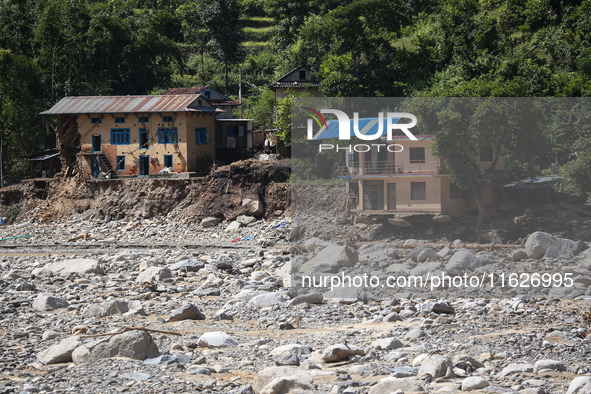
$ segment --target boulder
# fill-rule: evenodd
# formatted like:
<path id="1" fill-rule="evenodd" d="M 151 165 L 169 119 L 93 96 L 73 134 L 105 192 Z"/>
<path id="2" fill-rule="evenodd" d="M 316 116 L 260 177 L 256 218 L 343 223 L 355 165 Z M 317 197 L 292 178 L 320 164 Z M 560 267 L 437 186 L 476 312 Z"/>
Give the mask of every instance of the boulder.
<path id="1" fill-rule="evenodd" d="M 331 273 L 335 273 L 339 271 L 344 267 L 352 267 L 357 261 L 357 253 L 352 248 L 336 244 L 331 244 L 325 248 L 319 253 L 300 267 L 299 272 L 306 274 Z"/>
<path id="2" fill-rule="evenodd" d="M 197 346 L 211 348 L 215 348 L 234 347 L 238 345 L 237 341 L 227 334 L 223 332 L 209 332 L 201 335 L 197 342 Z"/>
<path id="3" fill-rule="evenodd" d="M 52 276 L 53 275 L 66 277 L 72 273 L 81 275 L 90 274 L 98 274 L 103 275 L 105 272 L 98 260 L 94 259 L 70 259 L 62 261 L 47 264 L 40 268 L 36 269 L 32 271 L 32 275 L 36 277 Z"/>
<path id="4" fill-rule="evenodd" d="M 205 315 L 200 311 L 198 309 L 195 305 L 187 303 L 176 309 L 171 312 L 169 319 L 170 322 L 186 320 L 205 320 Z"/>
<path id="5" fill-rule="evenodd" d="M 516 262 L 527 258 L 529 256 L 528 255 L 525 249 L 518 249 L 511 252 L 511 259 Z"/>
<path id="6" fill-rule="evenodd" d="M 285 299 L 281 293 L 277 292 L 269 292 L 267 293 L 263 293 L 256 296 L 252 298 L 249 302 L 251 305 L 260 306 L 266 306 L 280 304 L 285 302 Z"/>
<path id="7" fill-rule="evenodd" d="M 237 221 L 233 221 L 226 227 L 225 231 L 234 231 L 238 230 L 241 226 L 241 223 Z"/>
<path id="8" fill-rule="evenodd" d="M 245 226 L 255 222 L 256 220 L 255 216 L 240 215 L 236 218 L 236 221 Z"/>
<path id="9" fill-rule="evenodd" d="M 69 306 L 69 304 L 66 300 L 59 298 L 43 294 L 39 294 L 33 302 L 32 306 L 35 310 L 40 311 L 51 311 L 56 309 L 65 308 Z"/>
<path id="10" fill-rule="evenodd" d="M 205 217 L 201 222 L 201 226 L 204 228 L 208 228 L 213 227 L 217 225 L 221 222 L 222 219 L 217 217 Z"/>
<path id="11" fill-rule="evenodd" d="M 455 252 L 446 265 L 447 271 L 452 272 L 460 272 L 468 270 L 472 270 L 480 265 L 480 263 L 476 256 L 469 250 L 462 249 Z"/>
<path id="12" fill-rule="evenodd" d="M 402 342 L 397 339 L 393 337 L 387 337 L 389 338 L 384 338 L 378 339 L 372 342 L 370 346 L 375 349 L 378 350 L 391 350 L 401 348 L 404 346 Z"/>
<path id="13" fill-rule="evenodd" d="M 500 373 L 499 372 L 499 377 L 506 377 L 514 374 L 523 373 L 530 373 L 534 371 L 534 366 L 531 364 L 524 364 L 512 363 L 502 369 Z"/>
<path id="14" fill-rule="evenodd" d="M 140 273 L 137 278 L 136 281 L 140 283 L 158 281 L 162 281 L 163 279 L 172 278 L 172 274 L 170 268 L 153 266 L 148 268 Z"/>
<path id="15" fill-rule="evenodd" d="M 51 364 L 64 363 L 72 361 L 72 352 L 81 344 L 79 336 L 74 336 L 65 339 L 58 343 L 41 352 L 37 355 L 37 359 L 42 363 L 46 365 Z"/>
<path id="16" fill-rule="evenodd" d="M 461 389 L 463 391 L 469 391 L 478 390 L 489 386 L 490 384 L 487 380 L 481 377 L 475 376 L 471 376 L 473 377 L 469 377 L 465 378 L 462 382 Z"/>
<path id="17" fill-rule="evenodd" d="M 405 393 L 410 392 L 425 392 L 423 386 L 421 385 L 422 381 L 416 378 L 401 378 L 387 377 L 382 379 L 375 385 L 369 390 L 369 394 L 377 394 L 390 393 L 401 392 Z"/>
<path id="18" fill-rule="evenodd" d="M 144 331 L 133 330 L 108 337 L 82 345 L 75 349 L 72 353 L 72 359 L 75 363 L 92 362 L 101 359 L 116 357 L 128 357 L 133 359 L 144 360 L 148 358 L 154 358 L 159 355 L 159 351 L 150 334 Z"/>
<path id="19" fill-rule="evenodd" d="M 431 354 L 426 357 L 422 363 L 421 367 L 418 374 L 420 376 L 427 374 L 429 374 L 432 378 L 436 378 L 448 376 L 451 374 L 453 377 L 453 363 L 449 358 L 442 355 L 436 354 Z"/>
<path id="20" fill-rule="evenodd" d="M 534 364 L 534 368 L 533 372 L 536 373 L 543 371 L 559 371 L 561 372 L 566 371 L 566 365 L 562 361 L 547 359 L 542 359 L 544 360 L 539 360 Z"/>
<path id="21" fill-rule="evenodd" d="M 203 268 L 205 264 L 202 261 L 185 259 L 185 260 L 180 261 L 170 265 L 169 268 L 171 271 L 175 271 L 180 270 L 190 272 L 196 272 Z"/>
<path id="22" fill-rule="evenodd" d="M 100 304 L 92 304 L 86 307 L 83 313 L 83 317 L 103 317 L 115 315 L 145 315 L 145 312 L 140 301 L 136 300 L 130 300 L 120 299 L 105 302 Z"/>
<path id="23" fill-rule="evenodd" d="M 526 241 L 525 246 L 525 250 L 529 258 L 538 259 L 545 257 L 554 258 L 570 258 L 574 256 L 577 249 L 577 243 L 568 239 L 556 237 L 544 232 L 538 231 L 531 234 Z"/>
<path id="24" fill-rule="evenodd" d="M 308 346 L 303 345 L 295 343 L 289 344 L 280 346 L 272 350 L 270 353 L 271 356 L 283 356 L 288 354 L 303 355 L 309 355 L 312 349 Z"/>
<path id="25" fill-rule="evenodd" d="M 591 394 L 591 376 L 579 376 L 572 380 L 567 392 L 567 394 Z"/>
<path id="26" fill-rule="evenodd" d="M 341 344 L 337 344 L 327 347 L 322 353 L 321 357 L 324 362 L 335 362 L 344 360 L 348 360 L 350 356 L 355 355 L 365 356 L 365 351 L 360 347 L 352 345 Z"/>
<path id="27" fill-rule="evenodd" d="M 294 367 L 281 366 L 277 367 L 269 367 L 257 372 L 252 384 L 252 389 L 255 394 L 276 394 L 287 393 L 296 390 L 313 390 L 314 386 L 312 385 L 313 379 L 312 375 L 306 371 Z"/>
<path id="28" fill-rule="evenodd" d="M 243 213 L 249 216 L 260 217 L 263 215 L 264 211 L 263 203 L 259 200 L 257 199 L 251 200 L 253 199 L 245 199 L 242 201 L 242 205 L 244 208 Z"/>

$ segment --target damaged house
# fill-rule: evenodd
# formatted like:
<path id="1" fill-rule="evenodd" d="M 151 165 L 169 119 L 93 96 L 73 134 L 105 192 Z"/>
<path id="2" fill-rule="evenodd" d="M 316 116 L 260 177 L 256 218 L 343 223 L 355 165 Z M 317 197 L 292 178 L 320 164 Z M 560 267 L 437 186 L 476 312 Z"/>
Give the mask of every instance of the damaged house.
<path id="1" fill-rule="evenodd" d="M 95 178 L 101 175 L 111 178 L 122 176 L 147 176 L 163 172 L 190 173 L 205 172 L 216 158 L 216 139 L 220 143 L 215 133 L 227 134 L 226 125 L 233 127 L 238 123 L 236 130 L 237 137 L 243 135 L 246 143 L 247 122 L 227 122 L 232 116 L 232 109 L 242 103 L 226 97 L 206 87 L 172 89 L 160 95 L 114 96 L 80 96 L 64 97 L 50 109 L 41 113 L 44 118 L 56 117 L 56 145 L 60 153 L 61 164 L 68 176 L 79 171 Z"/>
<path id="2" fill-rule="evenodd" d="M 452 182 L 440 159 L 431 153 L 431 146 L 434 140 L 434 136 L 417 136 L 417 142 L 405 136 L 395 136 L 390 142 L 383 138 L 379 142 L 382 147 L 358 152 L 351 151 L 347 154 L 346 163 L 341 169 L 341 178 L 346 180 L 349 194 L 356 210 L 369 214 L 411 214 L 456 215 L 475 207 L 475 201 L 470 191 L 461 189 Z M 501 154 L 496 164 L 495 171 L 487 181 L 481 199 L 484 206 L 490 206 L 493 202 L 493 180 L 504 173 L 504 159 Z M 482 170 L 488 168 L 493 160 L 492 148 L 479 153 L 477 159 Z M 373 134 L 378 120 L 369 118 L 359 120 L 367 134 Z M 332 126 L 337 124 L 329 120 L 329 131 Z"/>

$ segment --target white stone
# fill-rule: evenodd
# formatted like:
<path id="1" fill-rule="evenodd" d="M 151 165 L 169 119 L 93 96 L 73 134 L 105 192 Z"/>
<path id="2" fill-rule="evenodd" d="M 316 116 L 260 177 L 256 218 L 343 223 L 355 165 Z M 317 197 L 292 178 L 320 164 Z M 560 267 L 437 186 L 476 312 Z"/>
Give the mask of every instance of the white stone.
<path id="1" fill-rule="evenodd" d="M 591 376 L 579 376 L 572 380 L 567 392 L 567 394 L 591 394 Z"/>
<path id="2" fill-rule="evenodd" d="M 49 311 L 62 308 L 65 308 L 69 306 L 69 304 L 66 300 L 59 298 L 43 294 L 39 294 L 33 302 L 32 306 L 35 310 L 40 311 Z"/>
<path id="3" fill-rule="evenodd" d="M 277 347 L 270 352 L 270 356 L 281 356 L 285 355 L 290 354 L 302 355 L 311 353 L 311 347 L 295 343 L 291 344 L 284 345 Z"/>
<path id="4" fill-rule="evenodd" d="M 158 281 L 160 281 L 167 278 L 171 278 L 172 276 L 171 270 L 169 268 L 161 267 L 150 267 L 140 273 L 137 278 L 136 281 L 140 283 Z"/>
<path id="5" fill-rule="evenodd" d="M 266 306 L 280 304 L 285 302 L 285 299 L 281 293 L 277 292 L 270 292 L 266 293 L 260 294 L 252 298 L 249 303 L 256 306 Z"/>
<path id="6" fill-rule="evenodd" d="M 421 385 L 422 381 L 416 378 L 401 378 L 387 377 L 382 379 L 375 385 L 369 390 L 369 394 L 373 394 L 396 393 L 400 392 L 404 393 L 411 392 L 425 392 L 423 386 Z"/>
<path id="7" fill-rule="evenodd" d="M 152 338 L 147 332 L 143 331 L 134 330 L 108 337 L 82 345 L 75 349 L 72 353 L 72 359 L 75 363 L 90 362 L 102 359 L 114 357 L 127 357 L 140 360 L 157 357 L 159 353 L 158 349 Z"/>
<path id="8" fill-rule="evenodd" d="M 390 337 L 386 338 L 378 339 L 372 342 L 370 346 L 375 349 L 378 350 L 392 350 L 401 348 L 404 346 L 402 342 L 397 339 L 393 337 Z"/>
<path id="9" fill-rule="evenodd" d="M 58 262 L 50 263 L 45 265 L 41 268 L 36 269 L 32 271 L 33 276 L 40 277 L 55 275 L 58 276 L 66 277 L 72 273 L 83 275 L 84 274 L 104 274 L 105 272 L 97 259 L 70 259 Z"/>
<path id="10" fill-rule="evenodd" d="M 291 392 L 297 390 L 310 390 L 314 389 L 312 375 L 306 371 L 292 367 L 283 366 L 279 367 L 269 367 L 257 372 L 252 383 L 252 389 L 255 394 L 278 394 Z"/>
<path id="11" fill-rule="evenodd" d="M 234 347 L 238 345 L 237 341 L 227 334 L 223 332 L 208 332 L 201 335 L 197 341 L 197 345 L 201 347 L 214 348 Z"/>
<path id="12" fill-rule="evenodd" d="M 361 348 L 357 346 L 351 345 L 341 344 L 337 344 L 328 347 L 323 351 L 321 357 L 324 362 L 334 362 L 338 361 L 347 360 L 350 356 L 354 355 L 358 355 L 362 356 L 365 355 L 365 351 Z"/>
<path id="13" fill-rule="evenodd" d="M 46 365 L 49 364 L 63 363 L 72 361 L 72 352 L 81 344 L 79 336 L 74 336 L 65 339 L 58 343 L 41 352 L 37 355 L 37 359 L 42 363 Z"/>
<path id="14" fill-rule="evenodd" d="M 471 391 L 481 389 L 489 386 L 490 384 L 487 380 L 481 377 L 475 376 L 471 376 L 473 377 L 469 377 L 465 378 L 462 382 L 461 389 L 463 391 Z"/>
<path id="15" fill-rule="evenodd" d="M 237 221 L 233 221 L 226 227 L 225 231 L 234 231 L 238 230 L 241 226 L 241 225 L 242 224 Z"/>
<path id="16" fill-rule="evenodd" d="M 421 376 L 425 374 L 429 374 L 433 378 L 443 377 L 449 374 L 449 371 L 453 371 L 453 363 L 449 358 L 442 355 L 436 354 L 431 354 L 426 357 L 422 363 L 421 367 L 419 371 L 418 375 Z"/>
<path id="17" fill-rule="evenodd" d="M 529 373 L 534 371 L 534 366 L 531 364 L 526 364 L 512 363 L 502 369 L 500 373 L 499 372 L 499 377 L 504 377 L 520 373 Z"/>
<path id="18" fill-rule="evenodd" d="M 548 359 L 544 359 L 542 360 L 538 360 L 534 365 L 534 373 L 537 373 L 544 370 L 561 371 L 566 371 L 566 367 L 564 363 L 561 361 L 554 360 Z"/>

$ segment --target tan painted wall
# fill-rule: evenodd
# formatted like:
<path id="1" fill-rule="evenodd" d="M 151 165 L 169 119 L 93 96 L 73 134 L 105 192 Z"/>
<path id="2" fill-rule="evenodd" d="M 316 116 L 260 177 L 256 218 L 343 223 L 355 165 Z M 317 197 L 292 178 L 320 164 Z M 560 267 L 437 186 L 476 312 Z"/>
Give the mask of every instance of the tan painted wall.
<path id="1" fill-rule="evenodd" d="M 441 191 L 442 213 L 459 213 L 465 210 L 465 203 L 463 198 L 459 199 L 451 199 L 450 194 L 451 182 L 448 176 L 441 176 Z"/>
<path id="2" fill-rule="evenodd" d="M 92 135 L 101 135 L 102 150 L 114 168 L 116 164 L 116 156 L 125 156 L 125 171 L 116 171 L 120 175 L 139 175 L 139 155 L 146 155 L 155 160 L 150 165 L 150 174 L 158 173 L 164 166 L 164 155 L 173 155 L 173 171 L 178 172 L 192 171 L 195 154 L 202 153 L 207 154 L 213 160 L 215 156 L 214 139 L 215 135 L 213 115 L 206 115 L 188 112 L 180 113 L 151 113 L 103 115 L 101 124 L 91 124 L 91 117 L 100 115 L 79 115 L 77 119 L 78 127 L 81 137 L 81 153 L 92 152 Z M 158 144 L 158 131 L 158 127 L 178 127 L 178 144 Z M 130 145 L 111 145 L 111 128 L 130 128 Z M 195 148 L 194 133 L 195 127 L 207 127 L 212 137 L 211 144 Z M 149 149 L 140 149 L 139 142 L 139 128 L 149 128 Z M 90 157 L 80 157 L 80 164 L 90 175 Z M 175 119 L 171 122 L 163 123 L 162 116 L 173 115 Z M 114 119 L 118 116 L 126 116 L 126 122 L 115 124 Z M 149 116 L 149 122 L 143 123 L 138 122 L 138 116 Z"/>
<path id="3" fill-rule="evenodd" d="M 388 198 L 387 193 L 388 187 L 388 183 L 396 183 L 396 211 L 418 211 L 441 212 L 441 181 L 442 177 L 436 176 L 400 176 L 389 180 L 384 178 L 384 210 L 388 210 Z M 411 182 L 426 182 L 426 200 L 411 200 Z M 361 178 L 359 181 L 359 205 L 358 209 L 363 209 L 363 180 L 376 180 L 379 178 Z"/>
<path id="4" fill-rule="evenodd" d="M 389 151 L 387 158 L 388 163 L 394 163 L 391 167 L 392 171 L 386 171 L 389 173 L 396 173 L 399 167 L 403 172 L 413 172 L 438 171 L 439 159 L 431 153 L 431 146 L 432 142 L 427 139 L 416 141 L 405 139 L 396 139 L 391 142 L 402 146 L 404 150 L 394 153 Z M 410 148 L 420 148 L 421 146 L 425 151 L 425 163 L 410 163 Z M 378 161 L 378 152 L 376 147 L 372 147 L 370 152 L 359 154 L 360 158 L 361 174 L 368 173 L 364 170 L 366 165 L 364 155 L 372 154 L 372 161 Z M 368 142 L 367 145 L 374 143 L 385 143 L 384 140 L 379 142 Z M 397 148 L 390 148 L 393 150 L 401 150 L 398 146 Z M 386 147 L 380 147 L 380 150 L 387 149 Z"/>

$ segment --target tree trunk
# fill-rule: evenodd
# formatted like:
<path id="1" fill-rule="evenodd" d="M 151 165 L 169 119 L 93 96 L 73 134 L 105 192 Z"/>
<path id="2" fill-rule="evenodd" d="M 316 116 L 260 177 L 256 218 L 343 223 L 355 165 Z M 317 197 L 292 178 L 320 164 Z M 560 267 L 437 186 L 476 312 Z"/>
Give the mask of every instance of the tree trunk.
<path id="1" fill-rule="evenodd" d="M 473 196 L 474 200 L 478 213 L 478 224 L 479 226 L 483 225 L 486 221 L 488 217 L 488 216 L 483 200 L 482 191 L 475 188 L 473 188 L 472 191 Z"/>

